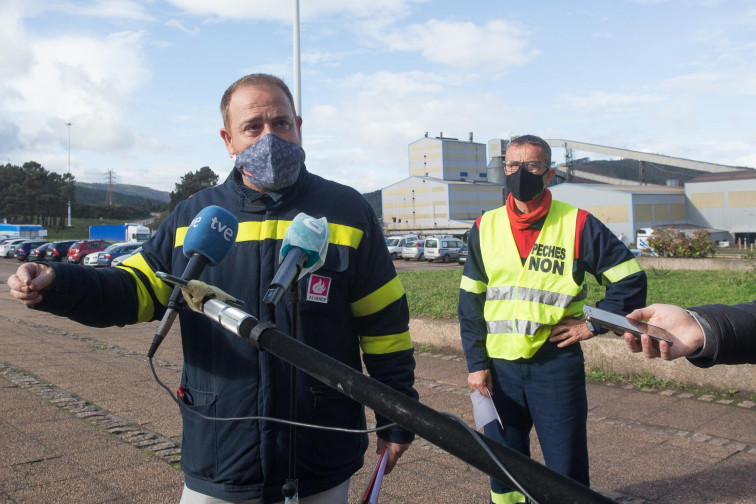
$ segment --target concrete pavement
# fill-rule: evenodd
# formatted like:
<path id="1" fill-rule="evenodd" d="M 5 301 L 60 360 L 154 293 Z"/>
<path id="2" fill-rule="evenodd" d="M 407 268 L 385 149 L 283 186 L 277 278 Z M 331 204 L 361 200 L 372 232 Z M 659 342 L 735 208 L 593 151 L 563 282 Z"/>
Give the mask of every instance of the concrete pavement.
<path id="1" fill-rule="evenodd" d="M 27 309 L 9 297 L 4 283 L 0 289 L 0 503 L 178 503 L 183 479 L 178 466 L 182 422 L 177 408 L 154 381 L 145 356 L 157 324 L 153 323 L 123 328 L 95 329 Z M 588 426 L 592 487 L 619 502 L 672 504 L 697 502 L 756 503 L 756 405 L 753 401 L 694 396 L 674 390 L 638 390 L 634 386 L 588 383 L 589 413 Z M 383 485 L 381 503 L 488 502 L 488 477 L 425 441 L 418 438 Z M 417 387 L 423 403 L 437 410 L 451 412 L 472 423 L 463 356 L 452 352 L 417 352 Z M 181 351 L 178 331 L 172 330 L 157 353 L 157 372 L 174 389 L 180 379 Z M 374 461 L 374 435 L 365 468 L 353 478 L 349 502 L 355 502 Z M 535 442 L 533 458 L 541 459 Z"/>

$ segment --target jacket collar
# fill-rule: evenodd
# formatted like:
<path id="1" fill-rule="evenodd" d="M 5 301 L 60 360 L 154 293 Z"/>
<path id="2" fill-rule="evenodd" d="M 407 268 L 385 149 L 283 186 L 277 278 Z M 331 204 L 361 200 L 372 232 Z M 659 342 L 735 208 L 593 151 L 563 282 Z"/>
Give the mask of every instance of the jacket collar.
<path id="1" fill-rule="evenodd" d="M 262 193 L 254 190 L 244 185 L 242 176 L 238 170 L 234 169 L 229 174 L 224 184 L 228 184 L 233 186 L 239 198 L 239 210 L 246 212 L 258 213 L 271 210 L 280 209 L 290 205 L 297 200 L 303 189 L 309 182 L 311 176 L 304 165 L 302 167 L 298 179 L 293 185 L 285 189 L 281 192 Z"/>

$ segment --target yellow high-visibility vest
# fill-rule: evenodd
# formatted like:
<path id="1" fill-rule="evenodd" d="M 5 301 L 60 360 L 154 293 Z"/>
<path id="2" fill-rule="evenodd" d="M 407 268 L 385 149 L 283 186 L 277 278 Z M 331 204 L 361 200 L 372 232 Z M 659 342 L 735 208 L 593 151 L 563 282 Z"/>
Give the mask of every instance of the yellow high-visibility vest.
<path id="1" fill-rule="evenodd" d="M 567 316 L 580 317 L 587 293 L 584 283 L 578 285 L 572 276 L 575 252 L 576 232 L 578 209 L 563 202 L 552 201 L 551 207 L 534 246 L 523 264 L 512 232 L 506 206 L 485 213 L 481 218 L 479 231 L 481 255 L 488 279 L 484 315 L 487 327 L 486 349 L 489 357 L 508 360 L 532 357 L 547 339 L 553 326 Z"/>

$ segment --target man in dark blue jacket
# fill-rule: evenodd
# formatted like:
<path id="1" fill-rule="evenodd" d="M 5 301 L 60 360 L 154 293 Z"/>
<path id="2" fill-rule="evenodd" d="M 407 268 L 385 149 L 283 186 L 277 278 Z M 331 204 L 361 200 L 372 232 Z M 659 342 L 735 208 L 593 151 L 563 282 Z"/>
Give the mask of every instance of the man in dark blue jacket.
<path id="1" fill-rule="evenodd" d="M 360 355 L 370 376 L 415 399 L 414 361 L 406 296 L 388 254 L 379 221 L 367 201 L 355 190 L 310 174 L 305 167 L 301 139 L 301 117 L 296 116 L 291 93 L 281 79 L 260 73 L 241 78 L 225 92 L 221 104 L 224 125 L 220 133 L 236 168 L 223 184 L 200 192 L 180 203 L 138 254 L 112 269 L 96 270 L 61 264 L 23 266 L 9 280 L 12 295 L 31 306 L 93 326 L 124 325 L 162 318 L 172 288 L 155 277 L 156 270 L 180 275 L 188 263 L 182 252 L 184 234 L 199 211 L 210 205 L 219 205 L 236 215 L 240 225 L 235 245 L 219 265 L 205 269 L 200 279 L 245 302 L 245 310 L 262 321 L 274 322 L 280 331 L 291 334 L 291 306 L 287 299 L 270 311 L 261 301 L 277 269 L 282 239 L 293 218 L 300 212 L 328 219 L 330 238 L 324 266 L 301 280 L 305 287 L 318 283 L 318 294 L 303 296 L 299 340 L 361 371 Z M 280 502 L 288 464 L 288 427 L 277 422 L 250 420 L 218 423 L 183 412 L 184 431 L 181 459 L 186 481 L 181 503 Z M 204 415 L 217 418 L 259 416 L 289 419 L 289 366 L 231 334 L 194 311 L 180 312 L 184 365 L 181 383 L 188 407 Z M 347 503 L 349 478 L 362 466 L 367 443 L 367 435 L 299 428 L 297 438 L 297 471 L 300 503 Z M 297 390 L 298 421 L 348 429 L 365 429 L 363 406 L 308 376 L 300 377 Z M 394 426 L 378 434 L 378 450 L 388 452 L 387 474 L 410 444 L 414 435 Z M 378 427 L 390 423 L 378 415 Z"/>

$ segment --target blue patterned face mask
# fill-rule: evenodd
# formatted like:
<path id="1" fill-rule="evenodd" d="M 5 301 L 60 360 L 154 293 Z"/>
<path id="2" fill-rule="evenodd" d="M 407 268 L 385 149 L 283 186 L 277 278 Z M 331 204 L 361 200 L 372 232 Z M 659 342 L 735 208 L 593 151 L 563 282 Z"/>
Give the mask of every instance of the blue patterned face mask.
<path id="1" fill-rule="evenodd" d="M 271 133 L 264 136 L 253 145 L 242 151 L 235 156 L 235 166 L 249 182 L 262 189 L 275 192 L 279 191 L 292 185 L 296 182 L 305 159 L 305 153 L 301 146 L 288 142 Z"/>

